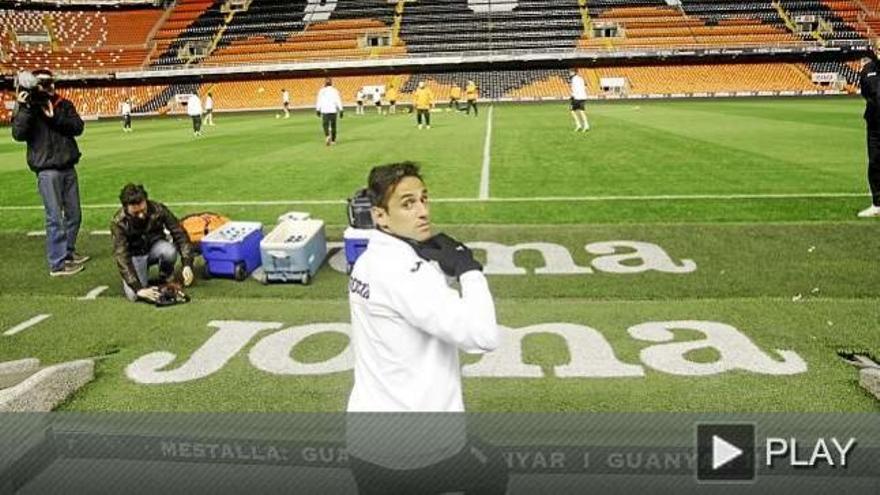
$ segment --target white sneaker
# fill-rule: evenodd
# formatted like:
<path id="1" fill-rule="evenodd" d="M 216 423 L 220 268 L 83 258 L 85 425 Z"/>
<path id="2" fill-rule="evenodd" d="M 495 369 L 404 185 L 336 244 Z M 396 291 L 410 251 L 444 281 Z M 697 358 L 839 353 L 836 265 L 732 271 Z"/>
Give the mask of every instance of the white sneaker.
<path id="1" fill-rule="evenodd" d="M 60 269 L 50 271 L 49 275 L 52 277 L 61 277 L 74 275 L 80 272 L 84 269 L 83 265 L 65 262 Z"/>
<path id="2" fill-rule="evenodd" d="M 580 132 L 582 129 L 582 127 L 578 126 L 573 130 L 576 132 Z"/>
<path id="3" fill-rule="evenodd" d="M 857 216 L 861 218 L 880 217 L 880 206 L 873 205 L 859 212 Z"/>
<path id="4" fill-rule="evenodd" d="M 418 127 L 419 130 L 422 130 L 423 129 L 423 125 L 421 124 L 419 124 Z"/>

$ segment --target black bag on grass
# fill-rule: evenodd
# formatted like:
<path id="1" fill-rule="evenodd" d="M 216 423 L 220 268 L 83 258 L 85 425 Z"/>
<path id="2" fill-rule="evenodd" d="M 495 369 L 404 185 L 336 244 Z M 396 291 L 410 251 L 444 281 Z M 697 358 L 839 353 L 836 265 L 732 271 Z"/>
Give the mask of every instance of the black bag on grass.
<path id="1" fill-rule="evenodd" d="M 348 199 L 348 219 L 350 227 L 361 229 L 372 229 L 374 226 L 371 214 L 372 201 L 368 190 L 365 188 L 356 191 L 353 197 Z"/>

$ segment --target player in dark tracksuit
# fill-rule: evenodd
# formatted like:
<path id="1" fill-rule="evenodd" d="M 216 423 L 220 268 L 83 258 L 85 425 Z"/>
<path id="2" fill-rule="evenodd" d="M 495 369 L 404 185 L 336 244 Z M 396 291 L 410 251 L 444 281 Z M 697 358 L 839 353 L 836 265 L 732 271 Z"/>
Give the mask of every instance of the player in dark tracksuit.
<path id="1" fill-rule="evenodd" d="M 880 71 L 880 65 L 874 52 L 863 58 L 863 67 L 860 73 L 859 80 L 862 95 L 867 103 L 864 115 L 867 131 L 868 171 L 868 180 L 872 197 L 872 205 L 859 213 L 858 217 L 875 217 L 880 216 Z"/>

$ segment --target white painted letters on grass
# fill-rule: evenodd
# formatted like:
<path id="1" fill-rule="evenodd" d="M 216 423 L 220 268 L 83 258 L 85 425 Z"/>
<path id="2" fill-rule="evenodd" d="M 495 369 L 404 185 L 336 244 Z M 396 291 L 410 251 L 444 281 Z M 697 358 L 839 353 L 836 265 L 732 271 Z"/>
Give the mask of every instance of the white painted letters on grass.
<path id="1" fill-rule="evenodd" d="M 160 371 L 175 361 L 177 355 L 164 351 L 151 353 L 141 357 L 126 368 L 126 375 L 135 382 L 147 384 L 184 382 L 206 377 L 218 371 L 254 337 L 263 330 L 280 328 L 284 324 L 272 322 L 233 321 L 212 321 L 207 325 L 218 329 L 183 365 L 172 370 Z"/>
<path id="2" fill-rule="evenodd" d="M 600 332 L 587 326 L 562 323 L 547 323 L 517 329 L 502 327 L 502 342 L 500 347 L 494 351 L 483 355 L 479 362 L 464 367 L 463 375 L 474 377 L 532 377 L 539 378 L 543 376 L 542 369 L 538 365 L 522 363 L 522 341 L 527 335 L 550 334 L 559 336 L 566 342 L 571 358 L 568 364 L 554 367 L 554 374 L 558 377 L 611 377 L 644 376 L 642 366 L 623 363 L 616 358 L 610 345 Z"/>
<path id="3" fill-rule="evenodd" d="M 326 374 L 345 371 L 352 369 L 354 360 L 351 351 L 351 345 L 347 345 L 342 353 L 323 361 L 315 363 L 303 363 L 293 359 L 292 352 L 295 346 L 310 336 L 325 333 L 336 333 L 350 336 L 350 325 L 346 323 L 326 323 L 293 327 L 274 333 L 263 338 L 253 347 L 249 354 L 250 362 L 257 368 L 270 373 L 282 375 L 313 375 Z"/>
<path id="4" fill-rule="evenodd" d="M 712 321 L 685 320 L 641 323 L 628 329 L 629 335 L 638 340 L 655 343 L 641 351 L 640 358 L 644 365 L 656 371 L 679 376 L 709 376 L 735 370 L 770 375 L 789 375 L 807 372 L 807 365 L 794 351 L 776 349 L 779 359 L 775 359 L 763 351 L 745 335 L 732 326 Z M 600 331 L 588 326 L 568 323 L 546 323 L 519 328 L 502 327 L 503 337 L 502 344 L 496 351 L 483 355 L 478 362 L 464 366 L 463 375 L 467 377 L 518 378 L 541 378 L 545 374 L 539 365 L 523 363 L 522 342 L 529 335 L 550 334 L 562 337 L 570 357 L 568 364 L 554 366 L 552 373 L 558 378 L 597 378 L 640 377 L 646 375 L 642 364 L 624 363 L 617 358 L 611 345 Z M 281 329 L 282 323 L 245 321 L 211 321 L 208 326 L 217 328 L 216 332 L 179 367 L 164 371 L 178 356 L 167 351 L 150 353 L 141 357 L 126 368 L 126 375 L 135 382 L 146 384 L 179 383 L 206 377 L 222 369 L 229 360 L 240 352 L 262 331 Z M 330 333 L 350 335 L 350 325 L 346 323 L 324 323 L 290 327 L 264 336 L 250 349 L 249 360 L 253 366 L 270 374 L 304 376 L 346 372 L 352 369 L 353 359 L 349 341 L 341 351 L 323 357 L 321 361 L 309 363 L 300 362 L 293 357 L 293 350 L 308 337 Z M 710 348 L 719 356 L 711 362 L 698 362 L 687 359 L 688 352 Z M 707 338 L 685 341 L 673 341 L 675 330 L 689 330 L 701 332 Z"/>
<path id="5" fill-rule="evenodd" d="M 486 261 L 483 272 L 488 275 L 528 275 L 528 270 L 516 265 L 517 253 L 532 252 L 539 254 L 544 264 L 534 270 L 535 275 L 568 275 L 591 274 L 595 271 L 617 274 L 633 274 L 651 272 L 674 274 L 685 274 L 697 271 L 697 264 L 691 259 L 676 260 L 661 247 L 655 244 L 639 241 L 616 240 L 586 244 L 585 249 L 589 254 L 600 255 L 591 261 L 592 267 L 577 265 L 568 249 L 562 245 L 544 242 L 534 242 L 511 245 L 481 241 L 466 243 L 472 250 L 484 252 Z M 341 273 L 346 273 L 347 264 L 344 253 L 341 249 L 330 257 L 328 264 L 333 269 Z M 342 243 L 328 243 L 328 249 L 342 247 Z"/>
<path id="6" fill-rule="evenodd" d="M 645 323 L 631 327 L 627 332 L 636 339 L 652 342 L 667 342 L 669 343 L 652 346 L 641 351 L 640 358 L 646 365 L 656 370 L 676 375 L 697 376 L 716 374 L 736 369 L 771 375 L 788 375 L 802 373 L 807 370 L 806 364 L 794 351 L 776 350 L 782 360 L 775 360 L 765 353 L 747 337 L 731 326 L 722 323 L 703 321 L 667 321 Z M 686 357 L 687 353 L 702 349 L 712 349 L 720 353 L 720 359 L 708 363 L 690 361 Z M 704 334 L 706 339 L 678 342 L 673 342 L 675 329 L 695 330 Z"/>

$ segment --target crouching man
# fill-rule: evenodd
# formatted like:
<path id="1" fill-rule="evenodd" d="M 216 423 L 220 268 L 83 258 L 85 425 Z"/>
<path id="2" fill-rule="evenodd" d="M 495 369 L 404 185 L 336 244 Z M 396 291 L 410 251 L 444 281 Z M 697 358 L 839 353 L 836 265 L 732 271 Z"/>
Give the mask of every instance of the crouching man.
<path id="1" fill-rule="evenodd" d="M 146 192 L 142 185 L 128 184 L 122 188 L 119 198 L 122 206 L 113 217 L 110 227 L 114 248 L 113 255 L 123 281 L 123 287 L 126 297 L 133 302 L 139 299 L 155 303 L 159 299 L 160 291 L 157 286 L 150 286 L 148 276 L 149 266 L 158 265 L 161 283 L 173 282 L 174 270 L 179 253 L 183 264 L 182 274 L 184 286 L 189 286 L 193 281 L 193 250 L 184 231 L 175 216 L 164 204 L 149 200 Z M 170 235 L 173 242 L 169 242 L 166 230 Z"/>

